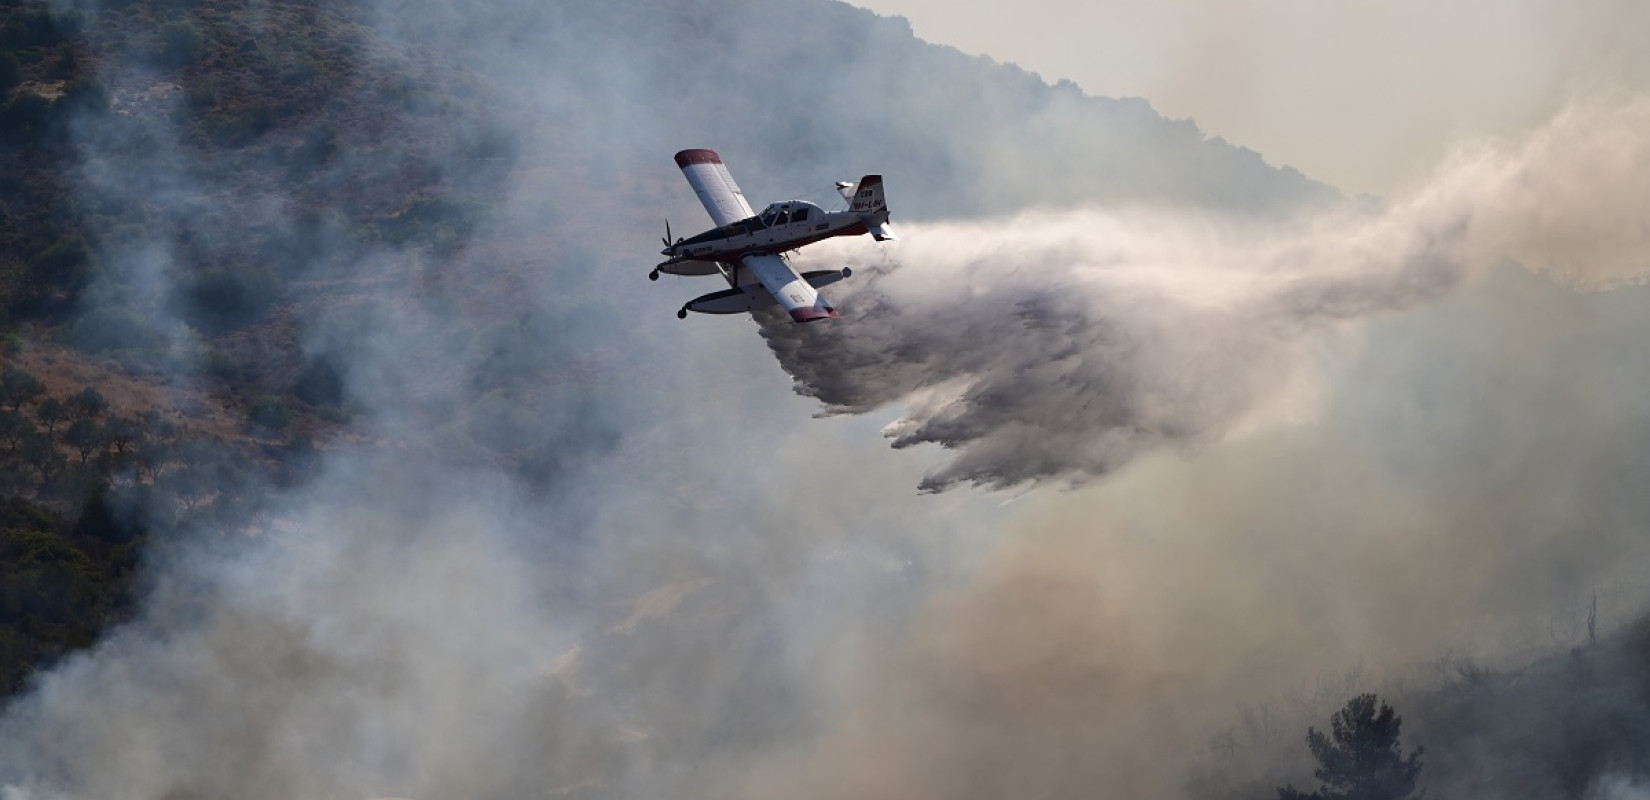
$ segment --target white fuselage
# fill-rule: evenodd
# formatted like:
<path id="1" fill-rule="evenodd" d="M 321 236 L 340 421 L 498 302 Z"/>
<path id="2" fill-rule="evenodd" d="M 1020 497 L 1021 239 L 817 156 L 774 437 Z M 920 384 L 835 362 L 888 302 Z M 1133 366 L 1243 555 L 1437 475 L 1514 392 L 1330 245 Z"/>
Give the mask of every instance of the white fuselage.
<path id="1" fill-rule="evenodd" d="M 850 269 L 797 272 L 785 253 L 829 237 L 870 233 L 880 242 L 896 238 L 887 226 L 889 216 L 880 174 L 869 174 L 856 183 L 837 182 L 837 190 L 848 203 L 847 211 L 827 212 L 810 202 L 795 199 L 771 205 L 755 214 L 716 151 L 692 147 L 678 152 L 674 159 L 717 227 L 694 236 L 669 242 L 668 229 L 663 254 L 669 258 L 648 273 L 653 281 L 662 273 L 678 275 L 721 275 L 731 288 L 690 299 L 676 314 L 683 319 L 690 313 L 729 314 L 749 312 L 777 304 L 797 323 L 841 316 L 816 289 L 851 275 Z"/>
<path id="2" fill-rule="evenodd" d="M 862 234 L 887 222 L 887 211 L 861 212 L 850 211 L 828 212 L 811 203 L 793 200 L 772 205 L 761 214 L 679 240 L 660 252 L 671 259 L 658 267 L 661 272 L 680 275 L 715 274 L 717 263 L 735 262 L 743 255 L 755 253 L 779 253 L 796 249 L 829 237 Z"/>

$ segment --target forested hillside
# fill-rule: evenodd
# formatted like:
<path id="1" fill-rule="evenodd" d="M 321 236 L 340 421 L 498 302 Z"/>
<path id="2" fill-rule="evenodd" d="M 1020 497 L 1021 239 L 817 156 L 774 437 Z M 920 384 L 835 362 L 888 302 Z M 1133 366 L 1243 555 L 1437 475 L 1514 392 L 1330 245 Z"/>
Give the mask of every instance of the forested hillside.
<path id="1" fill-rule="evenodd" d="M 0 0 L 0 693 L 9 699 L 128 620 L 112 651 L 3 732 L 66 761 L 138 748 L 150 760 L 85 775 L 153 778 L 155 797 L 330 796 L 300 788 L 351 786 L 374 796 L 415 796 L 327 762 L 337 741 L 368 751 L 366 768 L 463 796 L 627 797 L 661 779 L 672 796 L 732 796 L 716 767 L 762 753 L 759 779 L 798 764 L 864 763 L 862 741 L 831 754 L 833 731 L 863 732 L 903 713 L 897 702 L 842 729 L 835 702 L 850 678 L 814 675 L 837 619 L 790 639 L 780 626 L 829 618 L 787 606 L 799 584 L 904 639 L 924 600 L 967 582 L 905 554 L 899 514 L 854 516 L 877 549 L 830 527 L 854 495 L 812 483 L 816 440 L 789 438 L 794 419 L 746 429 L 771 403 L 713 391 L 736 367 L 784 381 L 747 320 L 683 329 L 672 314 L 692 289 L 646 279 L 667 216 L 682 233 L 704 218 L 669 157 L 683 147 L 716 147 L 754 202 L 830 191 L 831 180 L 883 173 L 896 222 L 991 218 L 1076 206 L 1154 208 L 1255 222 L 1343 201 L 1336 191 L 1130 99 L 1112 99 L 914 38 L 909 25 L 831 0 L 594 0 L 371 3 L 365 0 Z M 1515 666 L 1451 662 L 1428 680 L 1380 690 L 1405 718 L 1404 743 L 1426 745 L 1419 782 L 1436 796 L 1583 797 L 1604 777 L 1645 775 L 1647 629 L 1621 618 L 1602 636 L 1563 641 Z M 963 609 L 967 630 L 852 666 L 908 671 L 921 707 L 938 696 L 957 716 L 913 716 L 919 736 L 956 726 L 965 745 L 905 768 L 923 774 L 985 752 L 1003 764 L 1078 736 L 1129 737 L 1128 724 L 1082 716 L 1110 692 L 1144 691 L 1157 680 L 1107 685 L 1110 651 L 1084 662 L 1095 604 L 1080 590 L 1077 633 L 1024 631 L 1046 601 L 1072 590 L 1057 580 L 1012 614 L 991 594 Z M 1232 697 L 1243 718 L 1209 737 L 1186 791 L 1207 798 L 1262 798 L 1310 781 L 1304 728 L 1368 687 L 1349 680 L 1276 716 L 1256 698 Z M 1013 703 L 1046 637 L 1060 683 L 1027 715 Z M 1004 298 L 1010 324 L 1058 326 L 1054 290 Z M 1518 291 L 1559 294 L 1574 318 L 1596 313 L 1596 302 L 1520 273 Z M 122 709 L 63 697 L 90 686 L 161 702 Z M 707 431 L 693 440 L 637 429 L 644 418 Z M 948 657 L 1015 650 L 1001 672 Z M 199 762 L 153 755 L 222 736 Z M 802 519 L 820 524 L 819 539 L 775 537 Z M 856 463 L 835 473 L 880 482 L 884 466 Z M 760 451 L 781 475 L 738 473 Z M 1089 333 L 1128 356 L 1103 319 Z M 1631 438 L 1619 436 L 1630 470 L 1644 468 Z M 1169 753 L 1160 771 L 1180 770 L 1195 754 Z M 1470 349 L 1439 361 L 1448 370 L 1474 361 Z M 1048 737 L 997 749 L 1019 730 Z M 1050 336 L 1056 358 L 1082 347 Z M 693 382 L 653 382 L 677 367 Z M 271 732 L 301 731 L 301 748 Z"/>
<path id="2" fill-rule="evenodd" d="M 179 530 L 207 527 L 231 536 L 256 515 L 262 487 L 298 482 L 318 442 L 371 440 L 375 413 L 413 414 L 452 432 L 443 441 L 465 457 L 514 464 L 528 481 L 548 482 L 559 463 L 601 446 L 602 432 L 521 442 L 508 421 L 581 376 L 596 380 L 591 351 L 524 351 L 519 333 L 566 325 L 510 302 L 524 270 L 590 270 L 593 243 L 645 259 L 662 212 L 651 188 L 672 185 L 668 153 L 688 144 L 723 147 L 751 187 L 778 187 L 825 164 L 877 165 L 898 178 L 897 210 L 906 220 L 1092 202 L 1189 202 L 1246 213 L 1278 213 L 1332 196 L 1325 188 L 1155 114 L 1143 101 L 1085 97 L 1074 87 L 914 40 L 907 25 L 837 3 L 704 0 L 694 3 L 374 4 L 202 0 L 196 2 L 10 3 L 0 10 L 0 137 L 0 299 L 6 340 L 0 480 L 8 506 L 5 592 L 3 689 L 15 690 L 31 668 L 87 643 L 129 606 L 143 549 Z M 360 301 L 389 296 L 451 308 L 440 346 L 484 366 L 468 379 L 431 368 L 380 397 L 357 357 L 374 332 Z M 550 194 L 544 207 L 503 211 L 511 194 Z M 520 62 L 523 53 L 548 54 L 550 74 Z M 629 211 L 593 220 L 589 208 Z M 485 320 L 515 320 L 506 333 Z"/>
<path id="3" fill-rule="evenodd" d="M 345 97 L 377 93 L 389 107 L 419 102 L 412 88 L 360 86 L 391 77 L 363 69 L 363 28 L 317 6 L 255 10 L 250 6 L 128 4 L 69 8 L 24 2 L 2 10 L 0 68 L 7 100 L 0 116 L 0 173 L 0 302 L 6 324 L 0 474 L 6 506 L 3 688 L 15 691 L 30 670 L 90 641 L 130 606 L 144 549 L 180 531 L 205 528 L 227 536 L 245 529 L 266 486 L 291 485 L 308 462 L 315 439 L 338 435 L 351 417 L 336 367 L 298 347 L 291 302 L 304 294 L 299 281 L 338 270 L 340 261 L 368 247 L 453 249 L 469 224 L 463 188 L 430 191 L 422 147 L 466 147 L 486 158 L 491 144 L 455 133 L 430 143 L 370 112 L 353 114 Z M 330 170 L 346 140 L 358 145 L 347 168 Z M 280 221 L 247 222 L 269 203 L 281 206 Z"/>

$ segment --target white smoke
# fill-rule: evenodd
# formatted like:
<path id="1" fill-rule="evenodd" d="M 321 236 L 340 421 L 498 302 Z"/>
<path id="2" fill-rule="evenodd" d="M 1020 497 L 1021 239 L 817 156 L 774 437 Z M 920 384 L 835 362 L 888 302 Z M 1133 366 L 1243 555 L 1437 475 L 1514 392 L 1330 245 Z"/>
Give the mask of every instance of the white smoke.
<path id="1" fill-rule="evenodd" d="M 1274 551 L 1226 536 L 1227 550 L 1203 548 L 1198 571 L 1176 552 L 1151 562 L 1090 536 L 1091 515 L 1058 523 L 1077 543 L 1065 548 L 1024 536 L 1006 568 L 970 571 L 965 544 L 1010 526 L 966 506 L 908 497 L 909 459 L 866 457 L 845 421 L 798 422 L 798 404 L 773 404 L 772 366 L 744 356 L 738 321 L 686 335 L 603 305 L 630 302 L 642 271 L 591 292 L 562 269 L 521 302 L 546 305 L 566 326 L 518 326 L 485 296 L 477 301 L 522 352 L 578 351 L 585 359 L 503 359 L 511 374 L 562 372 L 566 382 L 529 415 L 472 414 L 520 440 L 593 435 L 590 416 L 622 415 L 627 442 L 608 460 L 569 445 L 556 501 L 523 498 L 503 474 L 465 475 L 406 408 L 427 382 L 461 395 L 468 353 L 437 336 L 450 311 L 438 303 L 396 313 L 332 312 L 372 332 L 339 334 L 355 388 L 393 441 L 381 459 L 332 456 L 302 491 L 273 499 L 262 536 L 191 548 L 154 567 L 159 583 L 137 621 L 50 672 L 0 720 L 0 769 L 7 797 L 314 797 L 721 796 L 751 785 L 796 793 L 799 774 L 820 794 L 911 797 L 1126 791 L 1140 764 L 1190 740 L 1235 692 L 1205 690 L 1202 713 L 1163 702 L 1198 686 L 1231 687 L 1274 664 L 1253 656 L 1248 673 L 1221 662 L 1310 596 L 1284 580 L 1249 617 L 1209 615 L 1256 586 L 1234 561 L 1276 566 Z M 1275 412 L 1311 385 L 1311 332 L 1436 296 L 1502 255 L 1563 248 L 1566 226 L 1600 220 L 1613 261 L 1601 283 L 1633 276 L 1631 224 L 1650 205 L 1622 195 L 1550 210 L 1539 199 L 1585 179 L 1630 196 L 1643 169 L 1643 101 L 1584 106 L 1530 138 L 1461 152 L 1434 184 L 1379 212 L 1344 211 L 1282 225 L 1144 209 L 1027 216 L 1010 224 L 912 226 L 895 258 L 857 261 L 863 240 L 819 253 L 863 274 L 835 288 L 849 320 L 767 332 L 807 391 L 848 412 L 907 402 L 909 414 L 891 429 L 901 443 L 940 442 L 960 452 L 928 485 L 1089 480 L 1156 446 L 1208 443 Z M 579 243 L 638 213 L 613 195 L 592 194 L 557 235 Z M 1329 613 L 1386 631 L 1409 617 L 1369 617 L 1386 585 L 1355 592 Z M 1181 602 L 1162 602 L 1148 621 L 1137 612 L 1163 587 L 1155 568 L 1178 571 Z M 1161 505 L 1219 512 L 1191 487 Z M 643 102 L 589 106 L 630 124 Z M 1392 549 L 1374 550 L 1398 564 L 1422 548 Z M 464 268 L 462 283 L 491 274 Z"/>
<path id="2" fill-rule="evenodd" d="M 800 393 L 821 399 L 832 412 L 857 413 L 900 402 L 907 412 L 885 431 L 897 448 L 932 442 L 958 452 L 921 485 L 934 492 L 966 482 L 997 489 L 1030 481 L 1079 484 L 1106 474 L 1151 448 L 1205 444 L 1276 408 L 1302 385 L 1308 334 L 1338 322 L 1411 307 L 1508 258 L 1585 287 L 1639 279 L 1650 265 L 1650 97 L 1630 96 L 1577 104 L 1521 140 L 1488 142 L 1458 151 L 1426 185 L 1378 210 L 1342 208 L 1282 224 L 1151 209 L 1042 211 L 994 221 L 906 226 L 902 243 L 872 251 L 862 242 L 838 242 L 809 251 L 806 266 L 851 266 L 857 276 L 832 290 L 849 322 L 805 327 L 768 323 L 763 332 Z"/>
<path id="3" fill-rule="evenodd" d="M 1650 785 L 1635 776 L 1619 774 L 1602 775 L 1590 785 L 1584 797 L 1588 800 L 1644 800 L 1650 797 Z"/>

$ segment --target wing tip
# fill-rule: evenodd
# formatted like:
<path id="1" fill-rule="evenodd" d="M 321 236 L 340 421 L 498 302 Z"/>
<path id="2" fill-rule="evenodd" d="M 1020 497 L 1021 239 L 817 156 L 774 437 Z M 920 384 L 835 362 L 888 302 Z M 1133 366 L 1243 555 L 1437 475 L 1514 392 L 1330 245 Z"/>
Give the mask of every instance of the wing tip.
<path id="1" fill-rule="evenodd" d="M 675 161 L 679 168 L 684 168 L 693 164 L 723 164 L 719 156 L 714 150 L 699 148 L 685 149 L 675 154 Z"/>
<path id="2" fill-rule="evenodd" d="M 789 313 L 794 322 L 802 323 L 831 318 L 840 318 L 840 314 L 833 308 L 827 305 L 791 309 Z"/>

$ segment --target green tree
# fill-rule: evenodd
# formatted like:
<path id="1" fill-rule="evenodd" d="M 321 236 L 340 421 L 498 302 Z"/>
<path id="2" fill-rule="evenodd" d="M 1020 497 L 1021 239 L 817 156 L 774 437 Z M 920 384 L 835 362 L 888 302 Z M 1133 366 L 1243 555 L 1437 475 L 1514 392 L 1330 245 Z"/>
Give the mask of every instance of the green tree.
<path id="1" fill-rule="evenodd" d="M 94 387 L 87 387 L 72 397 L 68 402 L 69 407 L 75 417 L 80 418 L 90 418 L 95 417 L 104 412 L 108 407 L 108 401 Z"/>
<path id="2" fill-rule="evenodd" d="M 103 425 L 102 437 L 114 450 L 117 455 L 125 455 L 142 437 L 142 429 L 138 421 L 130 418 L 118 417 L 109 420 Z"/>
<path id="3" fill-rule="evenodd" d="M 57 15 L 45 6 L 32 8 L 23 3 L 24 7 L 14 9 L 0 30 L 0 43 L 10 49 L 19 50 L 53 45 L 79 30 L 79 18 L 74 15 Z"/>
<path id="4" fill-rule="evenodd" d="M 162 26 L 158 32 L 156 44 L 155 57 L 157 62 L 166 67 L 180 67 L 189 65 L 201 59 L 207 52 L 207 41 L 196 27 L 185 21 L 174 21 Z"/>
<path id="5" fill-rule="evenodd" d="M 1345 707 L 1333 715 L 1329 734 L 1310 728 L 1305 740 L 1320 766 L 1313 775 L 1324 784 L 1316 791 L 1309 793 L 1300 792 L 1291 785 L 1278 789 L 1280 800 L 1407 800 L 1415 795 L 1423 748 L 1418 747 L 1405 758 L 1399 739 L 1401 720 L 1387 703 L 1379 703 L 1375 694 L 1363 694 L 1349 701 Z"/>
<path id="6" fill-rule="evenodd" d="M 77 450 L 80 457 L 80 464 L 84 465 L 88 460 L 91 453 L 106 445 L 103 428 L 94 419 L 82 417 L 71 423 L 63 435 L 64 443 Z"/>
<path id="7" fill-rule="evenodd" d="M 137 446 L 135 460 L 140 477 L 147 477 L 149 483 L 154 484 L 159 480 L 162 473 L 173 458 L 172 447 L 165 442 L 152 440 L 143 442 Z"/>
<path id="8" fill-rule="evenodd" d="M 192 510 L 212 496 L 217 490 L 217 485 L 212 471 L 208 466 L 197 463 L 187 463 L 168 475 L 167 486 L 186 509 Z"/>
<path id="9" fill-rule="evenodd" d="M 144 432 L 144 438 L 151 440 L 158 439 L 168 439 L 176 436 L 177 430 L 176 424 L 163 415 L 157 409 L 151 408 L 144 411 L 139 417 L 138 421 Z"/>
<path id="10" fill-rule="evenodd" d="M 49 434 L 55 434 L 55 425 L 68 419 L 70 415 L 68 407 L 61 401 L 55 398 L 47 398 L 41 402 L 36 411 L 36 418 L 45 425 Z"/>
<path id="11" fill-rule="evenodd" d="M 108 483 L 101 483 L 83 500 L 80 517 L 74 525 L 77 533 L 117 545 L 128 543 L 143 533 L 139 518 L 133 511 L 131 497 L 118 497 Z"/>
<path id="12" fill-rule="evenodd" d="M 0 395 L 3 395 L 3 403 L 14 411 L 20 410 L 22 406 L 31 403 L 46 391 L 45 385 L 31 373 L 12 365 L 8 365 L 0 373 Z"/>
<path id="13" fill-rule="evenodd" d="M 5 443 L 8 455 L 16 451 L 24 438 L 30 434 L 36 432 L 34 428 L 21 413 L 14 410 L 0 410 L 0 441 Z"/>
<path id="14" fill-rule="evenodd" d="M 8 500 L 20 497 L 27 493 L 33 486 L 34 482 L 25 465 L 8 460 L 0 463 L 0 498 Z"/>
<path id="15" fill-rule="evenodd" d="M 24 437 L 19 448 L 22 458 L 38 472 L 42 489 L 48 484 L 61 472 L 66 462 L 50 436 L 31 429 L 30 434 Z"/>

